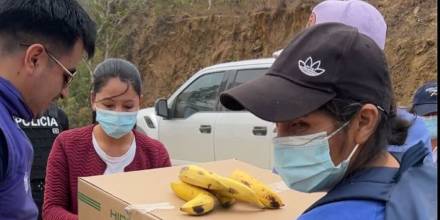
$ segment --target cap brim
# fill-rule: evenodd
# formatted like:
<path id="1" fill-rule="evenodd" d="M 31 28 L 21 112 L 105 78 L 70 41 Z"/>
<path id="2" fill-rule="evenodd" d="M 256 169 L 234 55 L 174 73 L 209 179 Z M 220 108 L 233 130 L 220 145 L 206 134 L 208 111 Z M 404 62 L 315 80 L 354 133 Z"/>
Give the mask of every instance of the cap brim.
<path id="1" fill-rule="evenodd" d="M 437 112 L 437 104 L 433 103 L 429 104 L 425 104 L 415 105 L 413 108 L 414 113 L 418 115 L 424 115 Z"/>
<path id="2" fill-rule="evenodd" d="M 231 110 L 247 110 L 263 120 L 275 122 L 281 122 L 291 120 L 305 115 L 315 110 L 335 97 L 335 94 L 322 91 L 301 86 L 297 84 L 280 77 L 271 75 L 265 75 L 254 80 L 243 84 L 222 93 L 220 97 L 220 102 L 227 108 Z"/>

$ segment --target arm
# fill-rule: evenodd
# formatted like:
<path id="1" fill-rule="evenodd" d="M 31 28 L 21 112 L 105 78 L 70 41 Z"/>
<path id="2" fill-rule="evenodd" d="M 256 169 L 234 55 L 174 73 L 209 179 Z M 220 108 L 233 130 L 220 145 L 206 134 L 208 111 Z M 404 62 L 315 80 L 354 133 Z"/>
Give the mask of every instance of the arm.
<path id="1" fill-rule="evenodd" d="M 170 158 L 168 153 L 165 147 L 161 142 L 157 141 L 159 151 L 158 154 L 158 166 L 156 167 L 170 167 L 171 165 Z"/>
<path id="2" fill-rule="evenodd" d="M 62 143 L 62 135 L 56 138 L 53 144 L 50 154 L 49 154 L 46 172 L 45 187 L 44 197 L 43 212 L 43 219 L 50 220 L 78 220 L 78 216 L 68 211 L 70 194 L 68 175 L 68 169 L 67 158 L 64 151 Z"/>
<path id="3" fill-rule="evenodd" d="M 372 200 L 343 200 L 322 205 L 315 208 L 306 213 L 303 213 L 297 220 L 313 220 L 317 219 L 336 220 L 350 220 L 354 219 L 359 220 L 381 220 L 385 219 L 385 205 L 383 202 Z"/>
<path id="4" fill-rule="evenodd" d="M 150 169 L 154 168 L 169 167 L 171 166 L 170 158 L 168 153 L 164 145 L 159 141 L 155 139 L 149 137 L 143 133 L 135 130 L 133 129 L 134 135 L 135 133 L 135 138 L 140 141 L 139 143 L 141 147 L 141 148 L 147 156 L 150 162 L 148 163 L 150 164 L 148 168 Z"/>

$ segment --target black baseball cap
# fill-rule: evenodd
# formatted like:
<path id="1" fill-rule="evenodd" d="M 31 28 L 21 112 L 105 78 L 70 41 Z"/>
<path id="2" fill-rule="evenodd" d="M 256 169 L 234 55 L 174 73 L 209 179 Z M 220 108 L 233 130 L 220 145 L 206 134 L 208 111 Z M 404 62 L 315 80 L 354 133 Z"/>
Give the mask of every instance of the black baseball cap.
<path id="1" fill-rule="evenodd" d="M 437 111 L 437 82 L 432 81 L 432 82 L 425 83 L 424 85 L 417 89 L 413 98 L 413 105 L 412 109 L 416 115 L 426 115 L 432 113 L 436 113 Z"/>
<path id="2" fill-rule="evenodd" d="M 352 100 L 356 102 L 375 104 L 379 109 L 387 114 L 393 111 L 393 95 L 390 77 L 384 53 L 371 38 L 358 32 L 356 28 L 339 23 L 323 23 L 308 28 L 299 33 L 277 59 L 265 75 L 253 80 L 223 92 L 220 97 L 221 103 L 230 110 L 247 110 L 264 120 L 276 122 L 288 121 L 305 115 L 319 108 L 334 98 Z"/>

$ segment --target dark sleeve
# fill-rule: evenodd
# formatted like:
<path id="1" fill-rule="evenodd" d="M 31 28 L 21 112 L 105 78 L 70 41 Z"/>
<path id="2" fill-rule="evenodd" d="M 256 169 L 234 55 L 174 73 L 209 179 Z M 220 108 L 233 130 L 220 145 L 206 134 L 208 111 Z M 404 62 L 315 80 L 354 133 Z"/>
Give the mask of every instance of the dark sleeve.
<path id="1" fill-rule="evenodd" d="M 70 188 L 68 172 L 66 172 L 69 168 L 66 154 L 63 147 L 62 134 L 55 139 L 55 140 L 48 158 L 46 172 L 44 196 L 44 200 L 43 209 L 42 213 L 43 219 L 50 220 L 77 220 L 78 216 L 69 211 L 70 195 Z"/>
<path id="2" fill-rule="evenodd" d="M 69 129 L 69 121 L 67 116 L 65 112 L 60 108 L 58 108 L 58 119 L 56 119 L 60 122 L 62 130 L 64 131 Z"/>
<path id="3" fill-rule="evenodd" d="M 8 155 L 7 144 L 6 140 L 2 131 L 0 129 L 0 181 L 1 183 L 4 179 L 6 175 L 7 169 L 8 159 Z"/>

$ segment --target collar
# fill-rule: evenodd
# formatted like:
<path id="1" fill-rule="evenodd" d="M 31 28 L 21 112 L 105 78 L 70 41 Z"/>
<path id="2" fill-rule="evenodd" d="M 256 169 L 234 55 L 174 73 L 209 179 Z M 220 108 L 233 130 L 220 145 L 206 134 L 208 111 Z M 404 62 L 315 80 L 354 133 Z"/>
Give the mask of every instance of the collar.
<path id="1" fill-rule="evenodd" d="M 29 108 L 24 102 L 22 97 L 20 93 L 12 83 L 2 77 L 0 77 L 0 103 L 5 106 L 6 110 L 10 113 L 10 115 L 21 118 L 27 121 L 31 120 L 33 118 L 33 114 Z"/>

